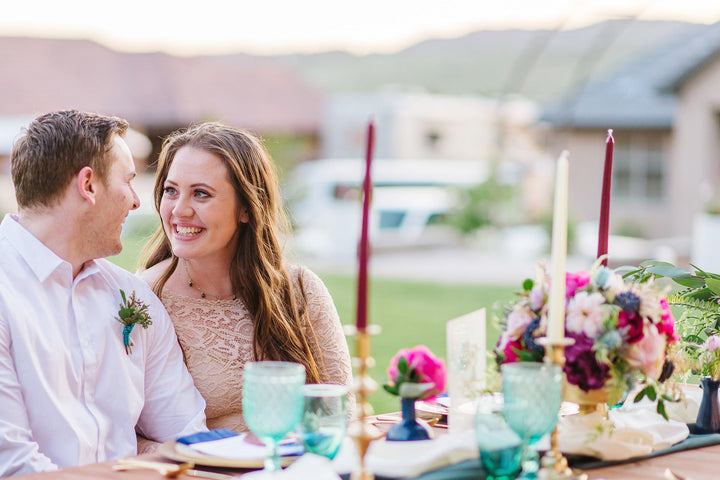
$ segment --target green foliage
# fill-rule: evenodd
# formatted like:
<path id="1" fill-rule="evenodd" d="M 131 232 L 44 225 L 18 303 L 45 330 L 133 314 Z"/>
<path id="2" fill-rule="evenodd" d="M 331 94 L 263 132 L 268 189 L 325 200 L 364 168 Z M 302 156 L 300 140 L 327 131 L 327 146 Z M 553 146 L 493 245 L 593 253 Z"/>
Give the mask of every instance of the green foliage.
<path id="1" fill-rule="evenodd" d="M 302 135 L 286 134 L 276 133 L 265 138 L 265 146 L 273 160 L 278 167 L 278 173 L 281 179 L 289 171 L 301 162 L 315 157 L 318 145 L 315 137 L 308 135 Z"/>
<path id="2" fill-rule="evenodd" d="M 678 267 L 670 263 L 653 260 L 643 261 L 638 267 L 623 267 L 626 272 L 623 277 L 628 278 L 643 279 L 665 277 L 670 279 L 678 285 L 680 290 L 668 297 L 668 304 L 680 310 L 682 314 L 676 320 L 676 330 L 685 342 L 702 343 L 709 334 L 720 333 L 720 276 L 703 270 L 693 265 L 694 273 Z"/>
<path id="3" fill-rule="evenodd" d="M 450 212 L 448 216 L 448 223 L 456 228 L 463 234 L 468 234 L 484 227 L 498 225 L 503 221 L 505 208 L 509 205 L 515 194 L 515 188 L 511 185 L 500 183 L 492 176 L 489 180 L 472 187 L 458 190 L 459 196 L 459 207 Z"/>

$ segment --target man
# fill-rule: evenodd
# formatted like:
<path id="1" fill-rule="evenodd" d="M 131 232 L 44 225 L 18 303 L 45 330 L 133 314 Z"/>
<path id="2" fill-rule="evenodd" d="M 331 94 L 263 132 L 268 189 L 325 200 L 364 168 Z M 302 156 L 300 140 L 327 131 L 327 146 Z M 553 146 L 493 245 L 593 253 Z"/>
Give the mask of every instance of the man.
<path id="1" fill-rule="evenodd" d="M 129 126 L 123 119 L 74 111 L 59 111 L 37 117 L 15 144 L 11 156 L 11 169 L 18 205 L 18 216 L 7 214 L 0 225 L 0 414 L 0 476 L 54 470 L 73 465 L 103 461 L 137 453 L 136 432 L 160 443 L 205 429 L 204 402 L 185 367 L 171 322 L 159 300 L 142 280 L 101 258 L 121 252 L 121 227 L 130 210 L 139 208 L 139 200 L 130 183 L 136 174 L 131 152 L 122 137 Z M 140 320 L 128 330 L 119 319 Z M 121 315 L 121 304 L 131 307 Z"/>

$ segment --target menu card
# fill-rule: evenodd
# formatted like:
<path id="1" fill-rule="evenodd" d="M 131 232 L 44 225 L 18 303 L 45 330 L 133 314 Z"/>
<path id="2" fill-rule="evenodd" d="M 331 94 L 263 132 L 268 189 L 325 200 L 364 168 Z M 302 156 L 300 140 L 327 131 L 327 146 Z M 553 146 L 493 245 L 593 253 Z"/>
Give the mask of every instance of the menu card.
<path id="1" fill-rule="evenodd" d="M 457 433 L 468 430 L 474 429 L 474 417 L 478 399 L 485 386 L 486 354 L 486 312 L 483 308 L 449 321 L 446 328 L 447 344 L 448 390 L 450 401 L 448 419 L 448 426 L 450 433 Z"/>

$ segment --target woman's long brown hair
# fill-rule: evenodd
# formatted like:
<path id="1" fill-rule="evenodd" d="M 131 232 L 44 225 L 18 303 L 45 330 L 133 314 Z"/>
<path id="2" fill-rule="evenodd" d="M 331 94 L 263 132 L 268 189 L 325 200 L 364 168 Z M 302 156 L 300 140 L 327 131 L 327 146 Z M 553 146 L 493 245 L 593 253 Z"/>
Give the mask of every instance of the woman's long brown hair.
<path id="1" fill-rule="evenodd" d="M 298 291 L 294 288 L 283 263 L 281 248 L 277 232 L 288 224 L 283 210 L 275 167 L 260 140 L 248 132 L 216 123 L 204 123 L 183 131 L 176 132 L 165 140 L 159 157 L 154 188 L 155 209 L 159 212 L 168 171 L 178 151 L 187 146 L 207 151 L 219 157 L 227 167 L 229 179 L 235 190 L 238 205 L 247 209 L 249 220 L 246 224 L 238 223 L 238 239 L 229 269 L 233 291 L 238 292 L 254 321 L 253 349 L 256 360 L 282 360 L 300 363 L 305 366 L 308 384 L 321 382 L 318 367 L 308 343 L 305 331 L 314 333 L 306 315 L 307 306 L 300 276 Z M 171 263 L 152 287 L 159 297 L 166 283 L 177 267 L 179 259 L 173 255 L 169 240 L 161 224 L 143 251 L 141 266 L 148 268 L 170 257 Z"/>

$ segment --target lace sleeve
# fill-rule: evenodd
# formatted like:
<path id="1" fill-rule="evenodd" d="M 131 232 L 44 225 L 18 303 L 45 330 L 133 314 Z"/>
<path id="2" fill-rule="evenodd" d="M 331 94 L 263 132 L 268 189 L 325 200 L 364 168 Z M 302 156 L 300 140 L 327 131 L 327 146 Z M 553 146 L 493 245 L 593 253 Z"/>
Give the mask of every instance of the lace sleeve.
<path id="1" fill-rule="evenodd" d="M 327 288 L 319 277 L 314 273 L 306 268 L 298 267 L 300 270 L 297 275 L 301 275 L 307 303 L 308 315 L 312 328 L 307 330 L 309 343 L 319 367 L 322 383 L 332 383 L 345 385 L 351 390 L 353 381 L 351 363 L 349 351 L 337 310 Z M 349 396 L 348 412 L 354 412 L 355 398 L 352 392 Z"/>

